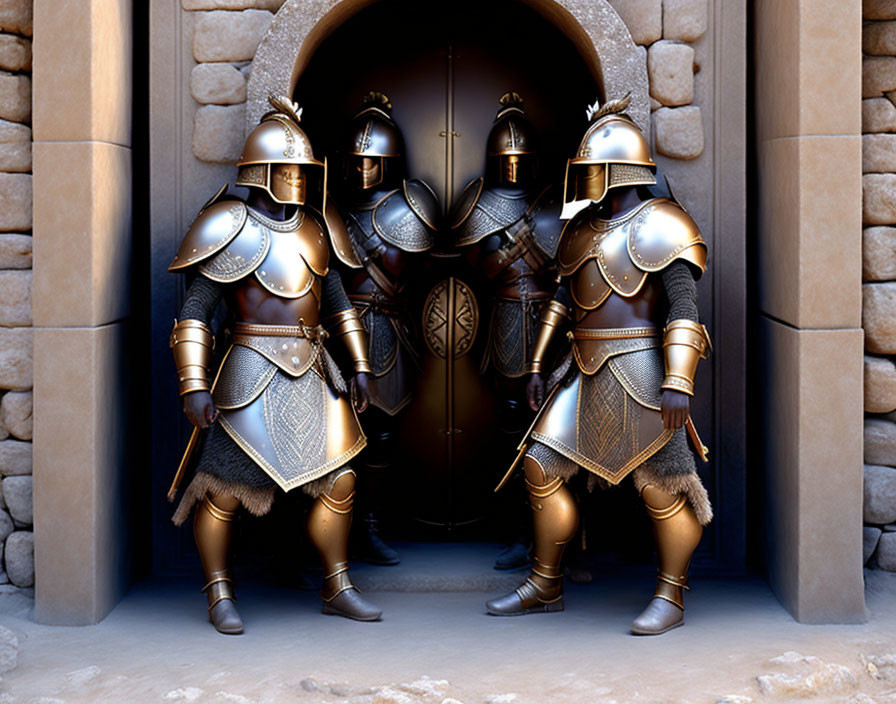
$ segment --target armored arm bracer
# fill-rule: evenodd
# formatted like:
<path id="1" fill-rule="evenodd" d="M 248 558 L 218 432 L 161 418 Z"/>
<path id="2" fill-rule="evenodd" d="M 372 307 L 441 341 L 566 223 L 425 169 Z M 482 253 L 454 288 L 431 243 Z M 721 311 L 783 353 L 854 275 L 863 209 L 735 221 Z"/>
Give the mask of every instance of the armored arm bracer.
<path id="1" fill-rule="evenodd" d="M 556 330 L 565 320 L 568 314 L 568 308 L 556 298 L 550 301 L 541 312 L 539 329 L 536 338 L 529 367 L 529 374 L 541 373 L 543 362 L 551 340 Z"/>
<path id="2" fill-rule="evenodd" d="M 352 306 L 334 315 L 330 328 L 334 337 L 342 337 L 357 373 L 371 373 L 371 369 L 368 358 L 368 338 L 356 310 Z"/>
<path id="3" fill-rule="evenodd" d="M 179 321 L 175 320 L 175 324 L 170 336 L 169 342 L 174 354 L 175 365 L 177 370 L 180 394 L 182 396 L 195 391 L 206 391 L 210 390 L 209 373 L 214 347 L 214 337 L 208 325 L 200 320 L 188 319 Z"/>
<path id="4" fill-rule="evenodd" d="M 679 391 L 690 395 L 694 395 L 694 380 L 699 360 L 707 357 L 711 349 L 711 342 L 705 326 L 689 319 L 676 319 L 668 323 L 664 331 L 664 340 L 663 345 L 665 365 L 665 376 L 661 388 Z"/>

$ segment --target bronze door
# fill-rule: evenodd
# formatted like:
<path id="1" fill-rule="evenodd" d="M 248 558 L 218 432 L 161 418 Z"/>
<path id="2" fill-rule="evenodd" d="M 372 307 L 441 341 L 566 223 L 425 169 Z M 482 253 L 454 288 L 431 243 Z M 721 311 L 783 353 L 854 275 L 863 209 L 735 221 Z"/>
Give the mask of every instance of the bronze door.
<path id="1" fill-rule="evenodd" d="M 511 89 L 524 96 L 526 111 L 541 137 L 540 164 L 543 181 L 560 181 L 567 152 L 574 147 L 582 127 L 581 107 L 592 100 L 598 89 L 571 42 L 535 12 L 515 2 L 474 3 L 465 1 L 445 3 L 443 21 L 436 26 L 417 12 L 418 3 L 384 0 L 353 17 L 322 44 L 296 86 L 295 97 L 306 109 L 308 131 L 334 162 L 339 162 L 342 131 L 367 90 L 381 90 L 392 100 L 394 117 L 405 135 L 409 176 L 425 180 L 435 189 L 446 213 L 468 182 L 484 173 L 486 139 L 503 94 Z M 414 401 L 403 417 L 401 437 L 403 474 L 413 486 L 412 516 L 426 523 L 450 528 L 476 521 L 488 513 L 495 484 L 514 455 L 496 448 L 493 390 L 479 372 L 481 350 L 488 327 L 488 301 L 474 275 L 444 237 L 419 282 L 417 317 L 423 360 Z"/>

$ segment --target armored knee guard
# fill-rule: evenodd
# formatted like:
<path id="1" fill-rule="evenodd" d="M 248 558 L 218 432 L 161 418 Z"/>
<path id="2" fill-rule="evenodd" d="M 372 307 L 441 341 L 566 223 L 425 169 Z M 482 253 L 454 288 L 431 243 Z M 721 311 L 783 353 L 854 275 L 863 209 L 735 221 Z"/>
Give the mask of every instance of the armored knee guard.
<path id="1" fill-rule="evenodd" d="M 578 524 L 578 512 L 573 496 L 560 477 L 549 478 L 536 458 L 528 455 L 524 459 L 525 479 L 533 515 L 534 551 L 532 571 L 524 583 L 512 593 L 486 603 L 488 612 L 494 615 L 516 615 L 535 612 L 558 611 L 563 609 L 561 561 L 566 544 L 574 537 Z"/>
<path id="2" fill-rule="evenodd" d="M 329 489 L 316 500 L 309 514 L 308 523 L 308 534 L 322 561 L 324 576 L 321 592 L 324 613 L 345 616 L 352 619 L 365 621 L 378 620 L 381 615 L 380 611 L 362 599 L 349 577 L 347 553 L 354 495 L 355 473 L 348 468 L 334 477 Z"/>
<path id="3" fill-rule="evenodd" d="M 702 529 L 684 495 L 674 495 L 649 484 L 642 488 L 641 495 L 653 523 L 658 557 L 658 578 L 654 596 L 647 608 L 633 623 L 632 632 L 639 635 L 656 635 L 683 624 L 683 590 L 688 590 L 687 577 L 689 562 L 702 536 Z"/>
<path id="4" fill-rule="evenodd" d="M 218 631 L 228 634 L 238 634 L 242 632 L 243 625 L 234 605 L 235 597 L 228 564 L 233 524 L 239 504 L 238 500 L 230 496 L 206 496 L 199 506 L 194 517 L 194 536 L 200 556 L 207 585 L 201 590 L 207 595 L 210 620 Z"/>

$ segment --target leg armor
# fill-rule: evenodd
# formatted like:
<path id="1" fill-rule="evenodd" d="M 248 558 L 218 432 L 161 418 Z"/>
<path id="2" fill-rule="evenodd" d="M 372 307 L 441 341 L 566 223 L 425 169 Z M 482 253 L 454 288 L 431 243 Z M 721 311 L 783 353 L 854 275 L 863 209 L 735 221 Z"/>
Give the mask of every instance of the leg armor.
<path id="1" fill-rule="evenodd" d="M 534 539 L 534 551 L 532 572 L 523 584 L 513 592 L 487 603 L 487 611 L 493 615 L 519 615 L 529 613 L 563 611 L 561 559 L 566 545 L 576 533 L 578 522 L 578 511 L 571 492 L 560 477 L 548 477 L 539 461 L 530 454 L 524 458 L 525 479 L 533 515 Z"/>
<path id="2" fill-rule="evenodd" d="M 646 484 L 641 491 L 641 496 L 653 523 L 659 564 L 657 586 L 654 596 L 642 614 L 633 622 L 631 632 L 637 635 L 657 635 L 683 624 L 683 590 L 688 589 L 687 574 L 690 559 L 701 538 L 702 528 L 684 495 L 672 495 L 651 484 Z"/>
<path id="3" fill-rule="evenodd" d="M 206 495 L 196 511 L 194 518 L 194 537 L 200 556 L 205 577 L 207 582 L 202 591 L 207 594 L 209 606 L 209 618 L 218 631 L 225 634 L 241 634 L 244 627 L 235 606 L 235 597 L 228 565 L 228 560 L 234 519 L 241 502 L 232 496 L 221 494 L 212 496 Z"/>
<path id="4" fill-rule="evenodd" d="M 323 613 L 343 616 L 362 621 L 373 621 L 381 619 L 381 611 L 364 600 L 349 579 L 347 553 L 354 495 L 355 473 L 346 467 L 342 472 L 336 472 L 329 490 L 315 500 L 308 518 L 308 535 L 320 556 L 324 571 L 324 579 L 321 591 Z"/>

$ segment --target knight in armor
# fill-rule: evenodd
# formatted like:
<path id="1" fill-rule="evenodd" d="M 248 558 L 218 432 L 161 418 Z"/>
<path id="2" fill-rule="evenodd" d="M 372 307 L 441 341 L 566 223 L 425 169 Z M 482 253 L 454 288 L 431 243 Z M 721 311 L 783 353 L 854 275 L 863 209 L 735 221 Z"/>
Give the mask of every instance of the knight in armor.
<path id="1" fill-rule="evenodd" d="M 403 137 L 391 114 L 391 104 L 384 94 L 372 91 L 363 99 L 361 109 L 352 119 L 346 156 L 346 187 L 342 212 L 357 264 L 343 266 L 343 283 L 367 333 L 369 342 L 368 357 L 372 370 L 370 377 L 370 406 L 362 424 L 370 443 L 360 458 L 360 479 L 364 504 L 362 527 L 358 540 L 358 558 L 376 565 L 394 565 L 400 561 L 397 552 L 383 541 L 377 528 L 385 474 L 395 461 L 398 416 L 411 401 L 415 368 L 419 365 L 410 305 L 410 273 L 421 264 L 421 256 L 433 247 L 440 209 L 436 195 L 424 181 L 405 179 Z"/>
<path id="2" fill-rule="evenodd" d="M 456 246 L 464 248 L 467 260 L 486 281 L 491 299 L 488 335 L 481 372 L 491 370 L 500 406 L 498 422 L 511 456 L 531 417 L 523 402 L 525 378 L 530 362 L 540 314 L 556 287 L 555 259 L 561 231 L 560 204 L 548 188 L 539 187 L 537 180 L 537 159 L 534 130 L 526 117 L 519 94 L 507 93 L 499 99 L 501 105 L 487 139 L 487 174 L 469 183 L 451 215 Z M 497 570 L 518 567 L 528 563 L 528 542 L 519 538 L 499 556 L 495 564 Z"/>
<path id="3" fill-rule="evenodd" d="M 682 624 L 689 561 L 712 514 L 685 431 L 703 460 L 706 453 L 690 420 L 689 404 L 699 360 L 707 355 L 711 344 L 705 327 L 699 323 L 695 281 L 704 271 L 708 249 L 694 221 L 680 205 L 666 198 L 652 198 L 646 188 L 654 183 L 656 168 L 640 130 L 624 112 L 629 98 L 588 109 L 590 124 L 574 158 L 568 162 L 563 215 L 566 222 L 557 254 L 561 286 L 544 311 L 529 368 L 528 402 L 539 413 L 519 448 L 533 515 L 535 543 L 532 573 L 517 590 L 487 603 L 489 614 L 512 615 L 563 610 L 561 557 L 578 524 L 578 510 L 566 482 L 583 466 L 594 478 L 615 485 L 631 474 L 653 524 L 659 567 L 655 595 L 630 627 L 634 634 L 654 636 Z M 547 343 L 571 313 L 572 352 L 549 378 L 547 401 L 542 373 Z"/>
<path id="4" fill-rule="evenodd" d="M 228 555 L 234 521 L 241 506 L 257 517 L 268 513 L 277 488 L 287 491 L 298 488 L 315 499 L 308 515 L 308 534 L 323 563 L 322 612 L 364 621 L 379 620 L 381 612 L 361 597 L 348 576 L 347 548 L 356 476 L 348 464 L 367 443 L 354 410 L 366 407 L 369 366 L 365 333 L 335 270 L 330 269 L 331 252 L 353 264 L 352 248 L 338 214 L 326 204 L 326 165 L 314 157 L 309 140 L 299 125 L 302 110 L 288 99 L 271 97 L 273 109 L 247 137 L 239 162 L 237 183 L 250 189 L 246 202 L 224 195 L 225 188 L 196 216 L 169 269 L 194 276 L 170 338 L 186 415 L 197 429 L 206 429 L 195 465 L 195 473 L 173 517 L 180 526 L 195 504 L 194 535 L 205 575 L 210 620 L 220 633 L 241 634 L 243 625 L 236 608 Z M 228 349 L 212 384 L 209 375 L 215 339 L 210 323 L 222 299 L 234 317 Z M 349 388 L 322 343 L 330 335 L 345 342 L 355 369 Z M 311 176 L 318 172 L 323 200 L 317 213 L 306 201 Z"/>

